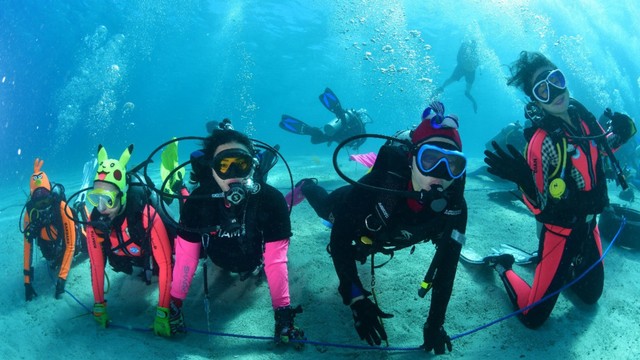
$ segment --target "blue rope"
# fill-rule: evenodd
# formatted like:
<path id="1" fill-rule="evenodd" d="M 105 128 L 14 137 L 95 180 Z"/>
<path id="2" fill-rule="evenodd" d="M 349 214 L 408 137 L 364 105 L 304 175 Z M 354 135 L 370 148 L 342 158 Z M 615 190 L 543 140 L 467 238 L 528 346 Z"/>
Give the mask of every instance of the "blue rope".
<path id="1" fill-rule="evenodd" d="M 588 273 L 600 263 L 601 263 L 612 247 L 626 224 L 626 219 L 623 215 L 620 227 L 608 246 L 599 259 L 588 268 L 579 276 L 558 290 L 523 308 L 471 330 L 451 336 L 452 341 L 479 331 L 506 320 L 536 306 L 572 286 L 584 277 Z M 397 351 L 413 351 L 424 350 L 420 347 L 392 347 L 361 345 L 342 344 L 298 339 L 291 339 L 290 343 L 296 343 L 339 348 L 366 350 Z M 256 340 L 269 341 L 274 341 L 274 337 L 270 336 L 259 336 L 207 331 L 191 328 L 184 328 L 185 331 L 213 336 L 229 337 Z M 109 327 L 117 328 L 142 332 L 150 332 L 151 328 L 142 328 L 122 325 L 110 322 Z M 68 295 L 82 307 L 86 310 L 87 314 L 91 314 L 92 312 L 89 307 L 80 302 L 70 291 L 64 290 Z"/>

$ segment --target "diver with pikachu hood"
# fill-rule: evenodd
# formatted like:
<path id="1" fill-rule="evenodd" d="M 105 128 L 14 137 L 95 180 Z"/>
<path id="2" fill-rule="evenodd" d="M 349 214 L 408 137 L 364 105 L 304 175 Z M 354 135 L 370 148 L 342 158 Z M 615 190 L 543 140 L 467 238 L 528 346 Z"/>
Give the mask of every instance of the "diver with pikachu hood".
<path id="1" fill-rule="evenodd" d="M 94 299 L 93 316 L 100 326 L 108 327 L 110 320 L 107 310 L 107 302 L 104 296 L 105 265 L 107 260 L 115 272 L 133 273 L 133 267 L 143 268 L 143 277 L 149 285 L 153 274 L 158 276 L 159 296 L 153 328 L 154 334 L 168 337 L 178 332 L 183 326 L 182 315 L 179 308 L 171 306 L 169 294 L 172 276 L 172 252 L 171 243 L 160 215 L 150 201 L 143 201 L 135 194 L 140 184 L 134 184 L 127 172 L 126 166 L 131 156 L 133 145 L 128 146 L 118 159 L 109 159 L 105 147 L 98 145 L 98 167 L 92 188 L 87 193 L 86 200 L 93 206 L 87 231 L 87 237 Z"/>

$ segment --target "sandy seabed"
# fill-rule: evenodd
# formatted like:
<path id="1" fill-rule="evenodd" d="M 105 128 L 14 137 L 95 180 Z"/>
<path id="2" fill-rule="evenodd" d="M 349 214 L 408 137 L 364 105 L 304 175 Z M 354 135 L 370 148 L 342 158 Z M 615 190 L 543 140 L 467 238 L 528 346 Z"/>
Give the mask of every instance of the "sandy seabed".
<path id="1" fill-rule="evenodd" d="M 157 299 L 157 281 L 148 287 L 139 277 L 109 272 L 108 311 L 116 327 L 99 329 L 88 312 L 93 303 L 88 258 L 76 257 L 67 281 L 67 294 L 57 302 L 53 297 L 55 285 L 43 259 L 37 254 L 34 285 L 39 296 L 33 301 L 25 303 L 22 273 L 23 242 L 17 226 L 21 208 L 25 201 L 22 191 L 8 191 L 0 206 L 0 243 L 5 250 L 0 276 L 5 289 L 0 295 L 0 338 L 0 353 L 4 359 L 65 359 L 73 358 L 112 359 L 205 359 L 338 358 L 397 359 L 435 356 L 415 350 L 422 342 L 422 328 L 430 303 L 429 298 L 420 298 L 417 291 L 434 253 L 433 244 L 419 244 L 411 255 L 409 249 L 397 252 L 390 262 L 376 271 L 376 293 L 382 309 L 396 316 L 384 322 L 392 349 L 364 349 L 354 329 L 351 314 L 337 293 L 337 279 L 326 246 L 330 234 L 306 201 L 295 207 L 292 216 L 293 235 L 289 252 L 289 270 L 292 304 L 301 304 L 305 311 L 295 319 L 311 342 L 299 351 L 290 346 L 276 346 L 268 338 L 272 336 L 274 323 L 266 281 L 254 278 L 244 281 L 209 264 L 209 314 L 205 310 L 202 268 L 198 270 L 183 309 L 190 332 L 167 339 L 155 336 L 148 329 L 153 321 Z M 639 297 L 640 257 L 639 251 L 613 246 L 605 258 L 605 292 L 596 306 L 585 306 L 568 292 L 562 293 L 549 320 L 538 330 L 527 329 L 514 316 L 473 333 L 458 337 L 510 314 L 512 309 L 502 284 L 495 273 L 484 266 L 460 264 L 444 327 L 453 340 L 453 351 L 442 358 L 493 359 L 635 359 L 640 357 Z M 508 184 L 495 182 L 484 176 L 468 176 L 466 193 L 469 213 L 467 245 L 484 254 L 501 243 L 508 243 L 533 251 L 537 243 L 535 221 L 526 208 L 507 192 L 514 188 Z M 335 175 L 329 161 L 294 156 L 288 160 L 296 180 L 305 177 L 316 177 L 331 190 L 345 183 Z M 275 167 L 268 180 L 285 193 L 289 181 L 283 169 Z M 60 178 L 49 172 L 51 180 L 63 182 L 69 189 L 79 189 L 80 181 L 74 173 Z M 534 267 L 516 266 L 515 270 L 528 280 L 532 279 Z M 360 266 L 363 283 L 370 284 L 370 265 Z M 611 202 L 624 203 L 617 196 L 618 191 L 610 184 Z M 469 170 L 478 169 L 482 159 L 472 159 Z M 353 168 L 352 175 L 363 174 L 363 168 Z M 386 259 L 380 254 L 375 261 L 381 262 Z"/>

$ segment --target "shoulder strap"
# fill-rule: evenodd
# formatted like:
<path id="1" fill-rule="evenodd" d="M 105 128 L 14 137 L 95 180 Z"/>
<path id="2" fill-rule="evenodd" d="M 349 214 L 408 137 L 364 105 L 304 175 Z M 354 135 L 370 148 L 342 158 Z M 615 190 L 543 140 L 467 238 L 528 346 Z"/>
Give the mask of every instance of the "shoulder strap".
<path id="1" fill-rule="evenodd" d="M 575 99 L 571 99 L 569 110 L 570 113 L 574 112 L 573 113 L 579 116 L 579 118 L 583 120 L 589 129 L 590 134 L 591 136 L 604 134 L 604 131 L 597 121 L 594 115 L 582 104 Z"/>

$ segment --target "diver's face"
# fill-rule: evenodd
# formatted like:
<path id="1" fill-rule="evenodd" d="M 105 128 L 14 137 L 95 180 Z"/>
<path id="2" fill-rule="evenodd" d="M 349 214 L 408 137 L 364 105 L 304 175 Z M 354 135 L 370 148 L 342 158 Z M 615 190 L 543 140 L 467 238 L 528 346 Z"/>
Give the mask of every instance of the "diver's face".
<path id="1" fill-rule="evenodd" d="M 416 162 L 416 155 L 412 156 L 411 173 L 411 179 L 414 191 L 418 191 L 423 190 L 427 191 L 431 190 L 432 186 L 437 185 L 441 186 L 444 191 L 453 183 L 454 179 L 445 179 L 437 177 L 425 175 L 420 171 Z M 440 137 L 434 137 L 425 142 L 426 143 L 442 142 L 450 144 L 457 147 L 455 143 L 451 140 L 446 138 Z"/>
<path id="2" fill-rule="evenodd" d="M 96 207 L 100 214 L 107 216 L 112 221 L 119 213 L 121 209 L 121 195 L 119 189 L 114 185 L 110 183 L 100 181 L 96 181 L 94 184 L 94 189 L 100 189 L 105 192 L 113 194 L 113 202 L 112 207 L 107 206 L 101 202 Z"/>
<path id="3" fill-rule="evenodd" d="M 212 173 L 215 180 L 224 193 L 230 189 L 230 184 L 244 181 L 252 176 L 253 172 L 252 167 L 252 158 L 244 159 L 243 156 L 237 156 L 233 155 L 233 152 L 226 152 L 231 153 L 230 157 L 224 159 L 221 163 L 218 163 L 213 166 L 226 167 L 225 172 L 229 171 L 239 175 L 236 177 L 223 178 L 212 168 Z M 232 142 L 230 143 L 222 144 L 216 148 L 213 158 L 216 159 L 216 156 L 226 150 L 239 150 L 250 155 L 250 150 L 246 148 L 246 146 L 236 142 Z M 244 169 L 245 165 L 250 167 L 245 173 Z"/>
<path id="4" fill-rule="evenodd" d="M 565 89 L 546 103 L 536 99 L 536 102 L 544 111 L 553 115 L 559 115 L 567 112 L 570 98 L 570 93 L 568 88 Z M 548 76 L 549 72 L 556 69 L 549 67 L 542 67 L 533 74 L 530 85 L 535 92 L 537 89 L 533 89 L 536 84 Z M 552 89 L 548 84 L 544 84 L 543 88 L 546 88 L 546 93 L 543 89 L 541 96 L 548 92 L 550 93 L 546 96 L 553 96 L 554 90 L 559 91 L 556 89 Z"/>

